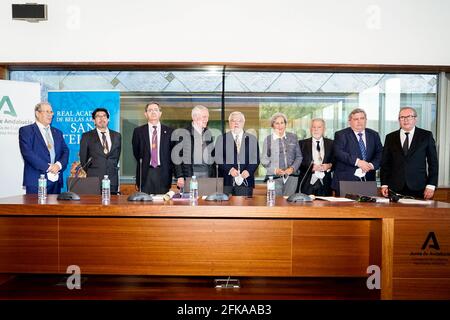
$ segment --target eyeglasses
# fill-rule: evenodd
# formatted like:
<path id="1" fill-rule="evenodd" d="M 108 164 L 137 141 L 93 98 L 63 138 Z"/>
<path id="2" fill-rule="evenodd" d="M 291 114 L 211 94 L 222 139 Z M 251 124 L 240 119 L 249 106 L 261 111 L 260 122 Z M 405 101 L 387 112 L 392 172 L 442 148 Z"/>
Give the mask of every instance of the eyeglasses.
<path id="1" fill-rule="evenodd" d="M 53 113 L 55 112 L 51 111 L 38 110 L 38 112 L 45 113 L 51 115 L 55 114 Z"/>
<path id="2" fill-rule="evenodd" d="M 95 115 L 95 118 L 106 118 L 109 116 L 105 115 Z"/>
<path id="3" fill-rule="evenodd" d="M 412 119 L 417 117 L 413 115 L 409 115 L 407 116 L 401 116 L 400 115 L 399 120 L 405 121 L 403 120 L 412 120 Z"/>
<path id="4" fill-rule="evenodd" d="M 157 113 L 161 111 L 158 109 L 147 109 L 147 112 L 151 113 L 152 112 L 156 112 Z"/>

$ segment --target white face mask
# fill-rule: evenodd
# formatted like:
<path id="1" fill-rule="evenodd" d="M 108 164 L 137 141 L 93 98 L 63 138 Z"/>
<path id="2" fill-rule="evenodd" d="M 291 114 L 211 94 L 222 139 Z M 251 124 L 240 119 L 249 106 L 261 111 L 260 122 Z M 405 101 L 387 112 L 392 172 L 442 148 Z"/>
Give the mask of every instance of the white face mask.
<path id="1" fill-rule="evenodd" d="M 237 186 L 241 186 L 244 180 L 241 175 L 239 175 L 234 178 L 234 179 Z"/>
<path id="2" fill-rule="evenodd" d="M 325 173 L 321 171 L 315 171 L 314 174 L 318 179 L 323 179 L 325 175 Z"/>
<path id="3" fill-rule="evenodd" d="M 365 177 L 366 173 L 361 170 L 363 169 L 359 168 L 357 170 L 356 168 L 354 175 L 359 178 L 361 178 Z"/>

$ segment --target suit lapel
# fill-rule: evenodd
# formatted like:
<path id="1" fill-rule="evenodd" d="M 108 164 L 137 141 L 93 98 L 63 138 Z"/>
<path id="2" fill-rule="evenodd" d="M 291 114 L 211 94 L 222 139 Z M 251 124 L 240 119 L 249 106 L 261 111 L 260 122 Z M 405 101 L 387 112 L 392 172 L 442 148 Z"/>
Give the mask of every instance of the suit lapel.
<path id="1" fill-rule="evenodd" d="M 159 160 L 162 165 L 165 161 L 166 160 L 161 158 L 167 154 L 167 148 L 169 144 L 168 142 L 167 144 L 168 137 L 167 128 L 163 125 L 161 123 L 161 134 L 160 141 L 159 156 Z"/>
<path id="2" fill-rule="evenodd" d="M 408 150 L 407 155 L 408 156 L 412 155 L 414 153 L 418 146 L 421 138 L 420 132 L 416 126 L 415 130 L 414 135 L 411 142 L 410 147 Z"/>
<path id="3" fill-rule="evenodd" d="M 329 152 L 330 144 L 328 140 L 324 138 L 323 137 L 324 141 L 324 161 L 322 162 L 327 163 L 328 163 L 331 161 L 327 158 L 329 158 L 329 154 L 332 152 Z"/>
<path id="4" fill-rule="evenodd" d="M 45 147 L 46 150 L 47 148 L 47 146 L 43 137 L 37 124 L 35 123 L 33 127 L 34 133 L 36 137 L 37 135 L 37 138 L 41 143 L 43 147 Z"/>
<path id="5" fill-rule="evenodd" d="M 148 154 L 149 156 L 149 163 L 150 165 L 151 157 L 151 149 L 150 140 L 149 125 L 148 123 L 142 127 L 142 133 L 144 144 L 144 152 Z"/>
<path id="6" fill-rule="evenodd" d="M 109 130 L 111 142 L 111 145 L 109 154 L 110 154 L 114 151 L 112 150 L 117 147 L 118 141 L 116 133 L 110 130 Z"/>
<path id="7" fill-rule="evenodd" d="M 104 155 L 102 141 L 101 141 L 96 128 L 91 131 L 92 138 L 93 136 L 94 145 L 99 151 L 100 154 Z"/>
<path id="8" fill-rule="evenodd" d="M 360 149 L 358 140 L 354 132 L 350 127 L 349 130 L 350 139 L 353 143 L 353 145 L 355 149 L 357 154 L 358 154 L 358 158 L 362 159 L 362 154 Z M 366 133 L 366 156 L 367 154 L 367 142 L 368 138 Z"/>
<path id="9" fill-rule="evenodd" d="M 307 146 L 305 154 L 305 157 L 308 163 L 310 163 L 313 158 L 312 155 L 312 148 L 314 148 L 314 146 L 312 144 L 312 138 L 308 138 L 310 139 L 307 139 Z"/>
<path id="10" fill-rule="evenodd" d="M 403 154 L 403 152 L 400 137 L 400 130 L 399 130 L 395 132 L 394 137 L 394 148 L 399 152 L 402 154 Z"/>

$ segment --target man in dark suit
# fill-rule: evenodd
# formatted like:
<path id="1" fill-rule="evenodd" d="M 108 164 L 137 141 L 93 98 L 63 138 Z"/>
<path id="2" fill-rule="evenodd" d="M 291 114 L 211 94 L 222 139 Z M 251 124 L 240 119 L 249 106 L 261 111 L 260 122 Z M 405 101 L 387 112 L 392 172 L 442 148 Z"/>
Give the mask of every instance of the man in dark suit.
<path id="1" fill-rule="evenodd" d="M 191 111 L 192 123 L 186 128 L 174 130 L 173 140 L 176 144 L 174 152 L 175 162 L 175 175 L 177 179 L 177 187 L 182 188 L 184 187 L 185 178 L 194 176 L 198 177 L 216 177 L 216 172 L 214 162 L 214 138 L 211 132 L 207 126 L 209 119 L 209 111 L 205 106 L 197 105 Z"/>
<path id="2" fill-rule="evenodd" d="M 219 170 L 224 179 L 224 193 L 240 196 L 252 196 L 255 185 L 255 172 L 259 164 L 259 149 L 257 140 L 255 136 L 244 131 L 245 117 L 241 112 L 235 111 L 230 114 L 228 119 L 230 131 L 227 133 L 218 137 L 215 147 L 215 157 L 216 161 L 219 165 Z"/>
<path id="3" fill-rule="evenodd" d="M 350 127 L 336 132 L 334 139 L 334 153 L 336 165 L 332 182 L 332 188 L 336 191 L 336 195 L 340 196 L 339 187 L 339 181 L 375 181 L 376 175 L 376 171 L 380 166 L 383 148 L 378 133 L 372 129 L 366 128 L 367 118 L 366 112 L 360 108 L 356 108 L 349 114 L 348 121 Z"/>
<path id="4" fill-rule="evenodd" d="M 332 194 L 331 186 L 333 165 L 333 140 L 324 138 L 325 126 L 325 120 L 317 118 L 312 120 L 310 130 L 311 134 L 311 138 L 305 139 L 299 141 L 301 152 L 303 156 L 302 162 L 300 166 L 299 185 L 299 190 L 301 181 L 303 181 L 300 192 L 307 194 L 312 194 L 320 196 L 331 196 Z M 308 170 L 308 173 L 305 177 L 305 175 Z"/>
<path id="5" fill-rule="evenodd" d="M 382 158 L 380 175 L 382 187 L 382 193 L 385 197 L 389 197 L 389 188 L 398 194 L 427 199 L 431 199 L 433 195 L 438 182 L 438 160 L 435 142 L 432 132 L 416 127 L 417 113 L 415 109 L 411 107 L 403 107 L 399 113 L 399 119 L 400 129 L 391 133 L 386 136 Z"/>
<path id="6" fill-rule="evenodd" d="M 136 186 L 138 189 L 141 184 L 140 177 L 140 162 L 142 159 L 142 191 L 151 194 L 163 194 L 169 191 L 172 181 L 173 165 L 171 158 L 172 145 L 171 140 L 172 129 L 160 123 L 160 119 L 162 114 L 159 104 L 155 102 L 151 102 L 146 105 L 144 114 L 149 123 L 134 129 L 132 140 L 133 153 L 137 162 L 136 173 Z"/>
<path id="7" fill-rule="evenodd" d="M 49 103 L 38 103 L 35 107 L 35 111 L 36 123 L 19 128 L 19 145 L 24 161 L 23 187 L 25 185 L 27 194 L 38 194 L 38 180 L 41 174 L 45 174 L 47 181 L 47 194 L 59 194 L 63 185 L 63 172 L 66 168 L 69 156 L 69 150 L 65 142 L 61 131 L 50 126 L 54 114 Z"/>
<path id="8" fill-rule="evenodd" d="M 92 112 L 92 116 L 96 128 L 90 131 L 83 133 L 80 144 L 80 151 L 79 153 L 81 165 L 85 166 L 89 158 L 92 158 L 92 162 L 85 167 L 86 172 L 88 177 L 97 177 L 101 180 L 107 174 L 111 182 L 111 194 L 118 194 L 119 181 L 118 166 L 121 149 L 121 133 L 108 129 L 109 118 L 110 116 L 108 110 L 104 108 L 97 108 Z"/>

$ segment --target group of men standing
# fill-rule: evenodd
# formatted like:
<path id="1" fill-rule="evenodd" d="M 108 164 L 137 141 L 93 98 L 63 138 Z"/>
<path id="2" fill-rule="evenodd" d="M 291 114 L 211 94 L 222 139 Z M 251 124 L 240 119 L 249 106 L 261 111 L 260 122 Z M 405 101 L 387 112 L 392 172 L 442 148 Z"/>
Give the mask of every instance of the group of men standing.
<path id="1" fill-rule="evenodd" d="M 232 112 L 228 117 L 229 131 L 215 139 L 207 126 L 209 118 L 208 108 L 196 105 L 191 112 L 192 122 L 187 128 L 175 130 L 161 123 L 162 110 L 158 103 L 152 101 L 146 105 L 144 115 L 148 123 L 134 129 L 132 140 L 133 154 L 137 162 L 136 171 L 136 186 L 146 193 L 157 194 L 168 192 L 175 176 L 177 188 L 183 188 L 187 177 L 216 177 L 216 168 L 224 179 L 224 193 L 251 196 L 255 185 L 255 173 L 260 163 L 277 179 L 281 194 L 297 192 L 320 195 L 331 195 L 333 190 L 339 195 L 339 181 L 372 181 L 376 179 L 376 170 L 380 169 L 381 191 L 386 198 L 391 190 L 399 194 L 428 199 L 433 197 L 438 178 L 438 162 L 435 142 L 430 131 L 416 127 L 417 111 L 410 107 L 401 108 L 398 117 L 400 129 L 388 134 L 383 148 L 378 132 L 367 128 L 367 113 L 361 108 L 354 109 L 348 116 L 348 127 L 335 133 L 334 141 L 324 137 L 326 122 L 322 119 L 312 119 L 310 128 L 311 138 L 299 141 L 294 134 L 285 132 L 287 121 L 285 114 L 277 113 L 271 119 L 273 133 L 265 139 L 261 160 L 257 138 L 244 130 L 245 116 L 240 112 Z M 50 126 L 54 115 L 50 103 L 38 103 L 35 108 L 36 122 L 19 129 L 20 149 L 25 163 L 23 181 L 27 193 L 37 193 L 37 182 L 40 174 L 46 174 L 48 193 L 60 193 L 63 182 L 61 173 L 67 166 L 69 151 L 61 131 Z M 109 114 L 107 109 L 97 108 L 91 113 L 96 128 L 83 134 L 80 143 L 80 161 L 89 176 L 102 177 L 107 174 L 111 181 L 111 192 L 117 194 L 119 185 L 118 165 L 121 149 L 121 134 L 108 128 Z"/>

